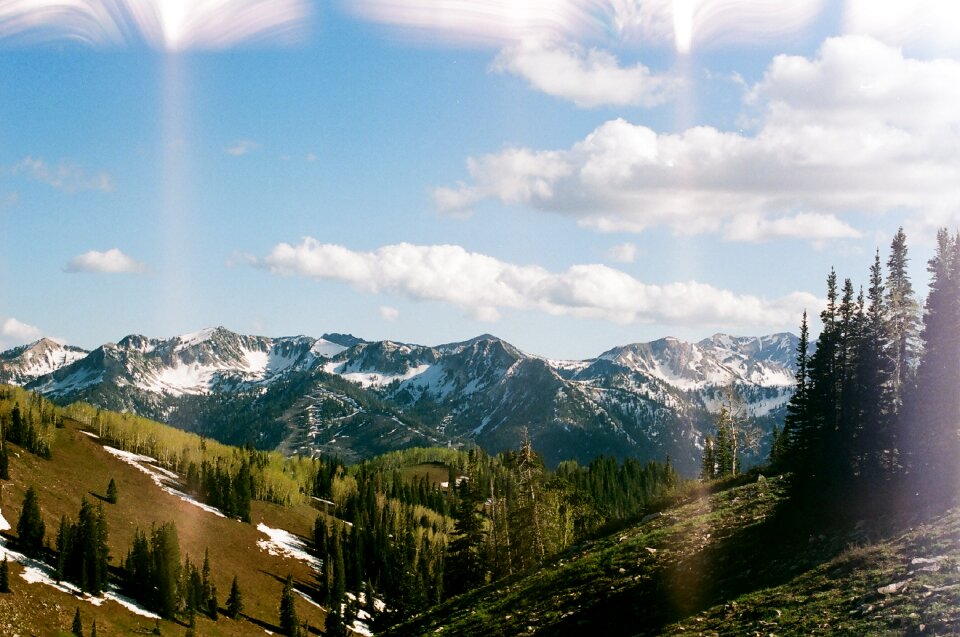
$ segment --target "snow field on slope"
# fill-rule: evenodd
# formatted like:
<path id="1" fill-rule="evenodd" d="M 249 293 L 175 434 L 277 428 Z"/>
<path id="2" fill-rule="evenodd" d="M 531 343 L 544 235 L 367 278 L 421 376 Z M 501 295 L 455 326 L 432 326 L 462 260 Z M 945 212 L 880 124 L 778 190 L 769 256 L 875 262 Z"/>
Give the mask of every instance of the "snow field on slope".
<path id="1" fill-rule="evenodd" d="M 37 583 L 49 586 L 62 592 L 73 595 L 96 606 L 100 606 L 106 601 L 111 600 L 117 603 L 138 615 L 150 618 L 159 618 L 159 616 L 144 608 L 131 599 L 117 593 L 117 587 L 110 584 L 109 589 L 98 598 L 81 592 L 79 588 L 73 584 L 65 581 L 56 582 L 55 570 L 44 562 L 30 558 L 21 553 L 10 550 L 6 547 L 7 540 L 0 538 L 0 561 L 4 558 L 22 565 L 23 569 L 20 575 L 23 580 L 32 584 Z M 0 530 L 10 530 L 10 526 L 0 512 Z"/>
<path id="2" fill-rule="evenodd" d="M 157 486 L 167 493 L 203 510 L 223 518 L 228 517 L 218 509 L 200 502 L 191 496 L 170 486 L 170 482 L 176 481 L 179 477 L 174 473 L 161 467 L 155 466 L 157 462 L 154 458 L 118 449 L 104 445 L 103 447 L 107 452 L 139 470 L 149 476 Z"/>
<path id="3" fill-rule="evenodd" d="M 286 530 L 272 528 L 261 522 L 257 526 L 257 530 L 266 535 L 268 540 L 257 540 L 258 547 L 270 555 L 288 557 L 301 561 L 311 566 L 314 570 L 319 571 L 322 565 L 321 561 L 309 553 L 304 542 L 294 535 Z"/>

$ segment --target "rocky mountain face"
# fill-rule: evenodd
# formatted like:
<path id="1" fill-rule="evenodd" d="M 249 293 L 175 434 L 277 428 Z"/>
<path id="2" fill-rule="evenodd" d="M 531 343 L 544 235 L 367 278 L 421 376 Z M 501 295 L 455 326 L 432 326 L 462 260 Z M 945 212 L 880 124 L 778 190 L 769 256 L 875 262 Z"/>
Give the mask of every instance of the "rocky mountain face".
<path id="1" fill-rule="evenodd" d="M 48 338 L 43 338 L 33 343 L 22 346 L 0 353 L 0 383 L 24 385 L 37 378 L 51 373 L 61 368 L 85 357 L 89 352 L 80 348 L 61 344 Z"/>
<path id="2" fill-rule="evenodd" d="M 712 416 L 733 389 L 741 414 L 767 430 L 781 419 L 792 389 L 797 338 L 788 333 L 755 338 L 717 335 L 694 344 L 670 338 L 618 347 L 586 361 L 558 361 L 530 355 L 493 336 L 484 334 L 471 340 L 432 347 L 384 341 L 372 342 L 341 334 L 272 338 L 237 334 L 221 327 L 167 339 L 131 335 L 88 352 L 44 340 L 0 355 L 0 379 L 25 386 L 62 403 L 84 400 L 109 409 L 130 411 L 229 442 L 281 448 L 288 453 L 337 453 L 352 459 L 404 446 L 477 443 L 492 453 L 517 446 L 526 431 L 549 464 L 572 458 L 585 463 L 600 453 L 662 460 L 668 455 L 680 470 L 693 474 L 698 466 L 703 437 L 713 427 Z"/>

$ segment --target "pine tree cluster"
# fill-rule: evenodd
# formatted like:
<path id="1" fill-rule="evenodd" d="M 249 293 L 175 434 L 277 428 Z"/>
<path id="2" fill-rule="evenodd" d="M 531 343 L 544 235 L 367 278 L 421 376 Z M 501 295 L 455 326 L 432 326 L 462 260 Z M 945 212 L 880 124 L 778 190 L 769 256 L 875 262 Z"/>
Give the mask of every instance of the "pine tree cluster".
<path id="1" fill-rule="evenodd" d="M 840 286 L 833 270 L 827 280 L 827 306 L 821 313 L 822 331 L 813 355 L 808 354 L 809 331 L 805 314 L 797 354 L 797 383 L 785 424 L 772 458 L 775 465 L 793 472 L 795 500 L 819 503 L 879 502 L 899 492 L 918 497 L 924 506 L 948 505 L 956 495 L 960 449 L 957 436 L 960 417 L 960 235 L 951 236 L 944 230 L 939 233 L 937 252 L 927 265 L 932 278 L 922 318 L 907 270 L 909 260 L 906 239 L 902 228 L 893 239 L 884 279 L 879 251 L 870 270 L 868 291 L 857 291 L 849 278 Z"/>
<path id="2" fill-rule="evenodd" d="M 101 504 L 95 507 L 83 498 L 77 522 L 73 523 L 64 516 L 61 520 L 56 539 L 57 558 L 56 571 L 57 579 L 74 583 L 83 591 L 96 596 L 106 589 L 109 563 L 108 534 L 104 511 Z"/>
<path id="3" fill-rule="evenodd" d="M 219 509 L 228 516 L 236 517 L 245 522 L 250 522 L 250 505 L 252 497 L 252 479 L 249 461 L 242 461 L 233 473 L 219 457 L 216 462 L 212 463 L 205 460 L 198 466 L 194 463 L 189 464 L 186 474 L 187 491 L 203 502 Z"/>

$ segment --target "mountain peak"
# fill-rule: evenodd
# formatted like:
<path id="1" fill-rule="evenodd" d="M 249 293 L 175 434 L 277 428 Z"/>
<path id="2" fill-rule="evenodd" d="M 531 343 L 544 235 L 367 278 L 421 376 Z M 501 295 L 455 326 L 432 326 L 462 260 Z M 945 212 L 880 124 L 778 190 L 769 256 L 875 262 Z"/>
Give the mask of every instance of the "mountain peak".
<path id="1" fill-rule="evenodd" d="M 200 344 L 209 341 L 224 338 L 228 338 L 236 336 L 236 334 L 223 326 L 217 326 L 215 327 L 208 327 L 198 331 L 185 334 L 176 337 L 179 341 L 179 347 L 188 347 Z"/>

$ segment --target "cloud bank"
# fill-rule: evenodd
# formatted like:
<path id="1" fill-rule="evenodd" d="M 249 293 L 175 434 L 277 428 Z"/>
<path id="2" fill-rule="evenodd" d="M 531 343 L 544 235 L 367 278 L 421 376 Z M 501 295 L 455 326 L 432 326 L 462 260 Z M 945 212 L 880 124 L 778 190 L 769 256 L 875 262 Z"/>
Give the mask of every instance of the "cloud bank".
<path id="1" fill-rule="evenodd" d="M 368 293 L 391 293 L 416 301 L 434 301 L 455 306 L 476 320 L 497 321 L 502 310 L 511 309 L 545 312 L 552 315 L 605 320 L 621 324 L 637 322 L 722 327 L 793 327 L 804 308 L 818 310 L 822 302 L 809 293 L 796 292 L 775 300 L 739 294 L 694 281 L 658 285 L 645 283 L 619 270 L 597 264 L 575 265 L 563 272 L 551 272 L 539 266 L 513 264 L 454 245 L 415 245 L 404 243 L 384 246 L 374 251 L 362 252 L 307 237 L 298 244 L 279 243 L 265 257 L 253 260 L 254 265 L 278 275 L 293 275 L 346 283 Z"/>
<path id="2" fill-rule="evenodd" d="M 92 250 L 77 256 L 70 260 L 64 269 L 69 273 L 103 273 L 107 274 L 130 273 L 141 273 L 146 271 L 146 266 L 116 248 L 103 252 Z"/>
<path id="3" fill-rule="evenodd" d="M 862 35 L 827 39 L 814 59 L 783 55 L 775 57 L 760 81 L 746 92 L 744 110 L 746 132 L 729 132 L 705 125 L 666 135 L 622 119 L 608 121 L 568 149 L 542 150 L 515 148 L 467 159 L 468 182 L 435 189 L 434 198 L 440 211 L 462 215 L 483 201 L 493 200 L 571 216 L 584 226 L 603 231 L 640 231 L 653 227 L 668 227 L 681 234 L 717 233 L 729 240 L 756 241 L 803 236 L 815 241 L 855 238 L 860 234 L 848 218 L 852 214 L 880 214 L 894 210 L 910 212 L 922 230 L 960 221 L 960 108 L 960 62 L 946 59 L 921 60 L 905 57 L 901 50 Z"/>

